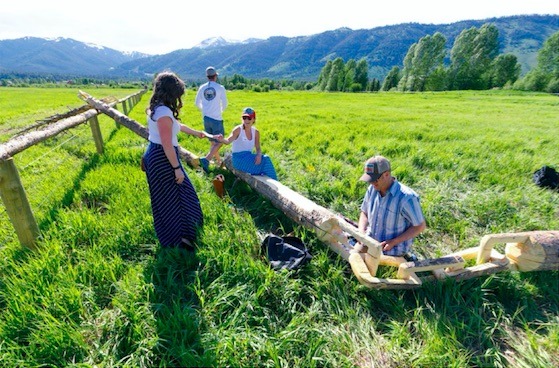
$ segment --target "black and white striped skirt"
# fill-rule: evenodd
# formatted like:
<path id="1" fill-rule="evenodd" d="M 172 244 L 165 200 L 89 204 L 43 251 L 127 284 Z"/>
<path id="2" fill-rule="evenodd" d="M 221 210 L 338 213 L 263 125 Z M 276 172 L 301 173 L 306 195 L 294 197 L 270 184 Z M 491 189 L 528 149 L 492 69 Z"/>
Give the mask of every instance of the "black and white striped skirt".
<path id="1" fill-rule="evenodd" d="M 202 226 L 203 218 L 200 202 L 195 190 L 186 173 L 184 181 L 180 185 L 175 182 L 175 174 L 164 152 L 162 145 L 150 142 L 144 156 L 144 160 L 151 201 L 155 232 L 158 239 L 163 247 L 180 246 L 182 237 L 192 242 L 196 239 L 197 228 Z M 178 158 L 178 147 L 174 147 Z M 180 166 L 183 171 L 182 164 L 179 159 Z"/>

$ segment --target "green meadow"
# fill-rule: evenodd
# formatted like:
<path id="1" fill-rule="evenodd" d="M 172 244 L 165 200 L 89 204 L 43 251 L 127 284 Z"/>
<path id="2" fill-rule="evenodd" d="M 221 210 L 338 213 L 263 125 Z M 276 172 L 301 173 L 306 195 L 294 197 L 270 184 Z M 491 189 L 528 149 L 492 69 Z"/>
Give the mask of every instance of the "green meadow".
<path id="1" fill-rule="evenodd" d="M 210 175 L 188 167 L 187 172 L 200 197 L 205 219 L 196 254 L 159 247 L 153 228 L 147 182 L 138 164 L 147 142 L 105 116 L 99 116 L 106 152 L 97 155 L 90 128 L 85 124 L 16 155 L 14 159 L 42 234 L 37 252 L 21 248 L 4 208 L 0 206 L 0 365 L 18 367 L 174 367 L 179 366 L 288 367 L 559 367 L 559 272 L 505 272 L 460 282 L 450 281 L 428 283 L 412 291 L 372 290 L 360 285 L 347 263 L 317 239 L 314 233 L 298 225 L 230 173 L 215 167 Z M 330 210 L 357 220 L 366 185 L 358 181 L 365 159 L 379 153 L 392 160 L 393 175 L 419 193 L 428 229 L 415 240 L 415 251 L 420 258 L 433 258 L 478 245 L 482 236 L 493 233 L 559 229 L 559 192 L 537 187 L 532 180 L 533 172 L 545 164 L 559 169 L 558 96 L 509 91 L 353 94 L 345 93 L 229 91 L 229 106 L 224 115 L 227 134 L 240 120 L 241 109 L 249 105 L 256 110 L 263 151 L 272 157 L 282 183 Z M 81 105 L 76 89 L 0 88 L 0 143 L 42 119 Z M 293 272 L 271 270 L 260 249 L 261 239 L 270 232 L 295 235 L 303 239 L 314 258 L 307 266 Z M 194 106 L 195 91 L 189 90 L 183 99 L 182 122 L 201 130 L 201 116 Z M 183 134 L 180 145 L 198 155 L 208 152 L 208 141 Z M 125 97 L 136 90 L 83 89 L 96 97 Z M 150 91 L 128 115 L 144 125 Z M 226 199 L 217 198 L 211 182 L 215 173 L 225 174 Z"/>

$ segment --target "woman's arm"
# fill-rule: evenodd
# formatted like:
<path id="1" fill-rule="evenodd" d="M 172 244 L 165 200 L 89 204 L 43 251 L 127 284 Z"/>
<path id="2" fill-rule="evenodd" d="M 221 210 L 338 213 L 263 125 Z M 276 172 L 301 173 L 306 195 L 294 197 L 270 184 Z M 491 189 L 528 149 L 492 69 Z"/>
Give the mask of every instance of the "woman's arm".
<path id="1" fill-rule="evenodd" d="M 183 124 L 180 124 L 180 131 L 190 135 L 196 136 L 200 138 L 204 138 L 206 137 L 206 133 L 204 131 L 196 130 L 193 129 Z"/>
<path id="2" fill-rule="evenodd" d="M 258 165 L 261 163 L 262 156 L 260 142 L 260 135 L 258 129 L 255 128 L 255 149 L 256 151 L 255 164 Z"/>
<path id="3" fill-rule="evenodd" d="M 174 170 L 176 180 L 179 185 L 184 179 L 184 174 L 182 170 L 180 170 L 180 164 L 173 145 L 172 142 L 172 127 L 173 123 L 172 119 L 168 116 L 163 116 L 157 120 L 157 125 L 161 139 L 162 146 L 165 154 L 171 166 Z"/>
<path id="4" fill-rule="evenodd" d="M 234 141 L 239 137 L 241 127 L 239 126 L 238 126 L 233 129 L 228 137 L 221 140 L 221 143 L 225 144 L 229 144 Z"/>

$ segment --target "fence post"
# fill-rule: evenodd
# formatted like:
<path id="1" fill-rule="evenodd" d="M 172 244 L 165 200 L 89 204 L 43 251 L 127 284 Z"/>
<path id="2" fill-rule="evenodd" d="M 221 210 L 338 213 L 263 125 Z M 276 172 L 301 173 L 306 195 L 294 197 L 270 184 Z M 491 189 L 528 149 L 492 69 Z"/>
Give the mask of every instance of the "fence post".
<path id="1" fill-rule="evenodd" d="M 0 195 L 13 226 L 15 230 L 21 245 L 31 249 L 36 249 L 36 241 L 41 234 L 30 206 L 24 189 L 21 182 L 19 174 L 12 157 L 5 160 L 0 160 Z"/>
<path id="2" fill-rule="evenodd" d="M 115 119 L 115 124 L 117 129 L 120 129 L 121 127 L 121 126 Z M 113 108 L 117 110 L 118 112 L 118 104 L 115 104 Z"/>
<path id="3" fill-rule="evenodd" d="M 127 100 L 124 100 L 122 103 L 123 113 L 124 115 L 128 115 L 128 111 Z"/>
<path id="4" fill-rule="evenodd" d="M 89 119 L 89 123 L 90 127 L 96 147 L 97 152 L 98 154 L 102 154 L 104 150 L 104 145 L 97 114 L 95 116 Z"/>

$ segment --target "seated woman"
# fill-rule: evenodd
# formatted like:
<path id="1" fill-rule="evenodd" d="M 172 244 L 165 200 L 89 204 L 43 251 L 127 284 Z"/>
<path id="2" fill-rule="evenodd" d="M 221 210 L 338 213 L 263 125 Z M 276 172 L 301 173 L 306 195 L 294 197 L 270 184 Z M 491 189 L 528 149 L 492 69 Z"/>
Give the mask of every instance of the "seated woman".
<path id="1" fill-rule="evenodd" d="M 220 140 L 223 144 L 228 144 L 232 143 L 232 162 L 235 169 L 255 175 L 265 175 L 277 181 L 277 175 L 273 164 L 270 157 L 261 153 L 260 142 L 260 136 L 259 132 L 254 126 L 256 115 L 255 111 L 249 107 L 245 107 L 242 113 L 242 123 L 234 128 L 228 138 Z M 255 148 L 255 153 L 252 152 Z"/>

